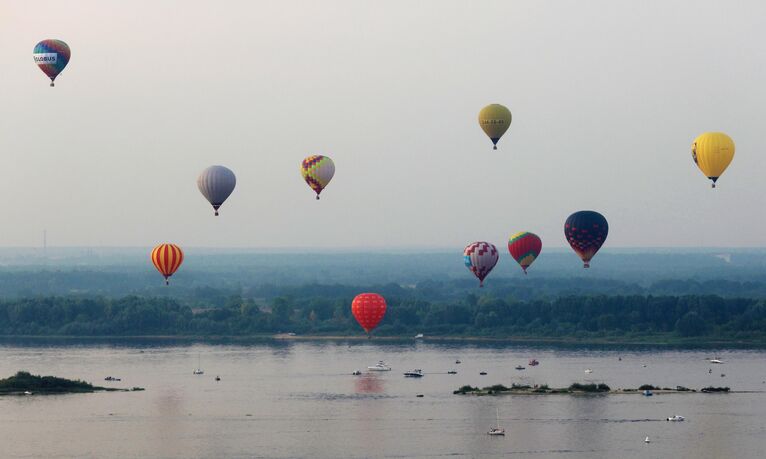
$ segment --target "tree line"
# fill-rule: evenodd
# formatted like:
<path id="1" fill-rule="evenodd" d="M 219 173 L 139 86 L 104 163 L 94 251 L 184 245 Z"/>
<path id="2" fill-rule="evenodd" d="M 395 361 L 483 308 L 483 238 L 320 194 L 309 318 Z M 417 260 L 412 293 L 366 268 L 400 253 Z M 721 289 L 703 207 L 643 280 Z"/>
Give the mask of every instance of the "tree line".
<path id="1" fill-rule="evenodd" d="M 549 299 L 520 300 L 510 297 L 469 294 L 460 299 L 441 300 L 403 294 L 400 286 L 392 285 L 380 291 L 387 297 L 388 312 L 374 333 L 383 336 L 406 336 L 418 333 L 449 336 L 488 336 L 502 338 L 637 338 L 653 336 L 731 340 L 763 340 L 766 336 L 766 303 L 763 299 L 743 298 L 726 298 L 714 295 L 655 296 L 651 295 L 572 295 Z M 291 332 L 302 334 L 358 335 L 364 334 L 351 316 L 350 303 L 357 290 L 343 288 L 329 289 L 322 291 L 301 291 L 301 295 L 279 296 L 264 301 L 235 295 L 217 301 L 208 307 L 184 303 L 174 298 L 129 296 L 120 298 L 56 296 L 0 300 L 0 335 L 71 336 L 244 336 Z"/>

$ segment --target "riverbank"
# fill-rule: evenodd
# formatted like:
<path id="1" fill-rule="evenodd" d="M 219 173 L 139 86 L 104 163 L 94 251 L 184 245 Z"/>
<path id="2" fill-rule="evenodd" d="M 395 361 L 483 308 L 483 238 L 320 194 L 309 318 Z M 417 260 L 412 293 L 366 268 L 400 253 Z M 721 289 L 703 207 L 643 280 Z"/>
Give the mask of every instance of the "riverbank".
<path id="1" fill-rule="evenodd" d="M 650 335 L 639 337 L 579 337 L 489 336 L 427 335 L 423 338 L 416 339 L 411 335 L 374 336 L 369 339 L 365 334 L 341 335 L 297 334 L 282 333 L 278 334 L 233 335 L 107 335 L 83 336 L 61 335 L 0 335 L 0 341 L 10 342 L 27 340 L 31 342 L 101 342 L 105 343 L 147 341 L 189 343 L 197 342 L 212 343 L 255 343 L 329 341 L 366 343 L 367 342 L 400 344 L 409 342 L 444 343 L 504 344 L 538 346 L 640 346 L 679 348 L 708 348 L 759 349 L 766 348 L 766 339 L 713 339 L 701 337 L 693 338 L 682 338 L 669 335 Z"/>

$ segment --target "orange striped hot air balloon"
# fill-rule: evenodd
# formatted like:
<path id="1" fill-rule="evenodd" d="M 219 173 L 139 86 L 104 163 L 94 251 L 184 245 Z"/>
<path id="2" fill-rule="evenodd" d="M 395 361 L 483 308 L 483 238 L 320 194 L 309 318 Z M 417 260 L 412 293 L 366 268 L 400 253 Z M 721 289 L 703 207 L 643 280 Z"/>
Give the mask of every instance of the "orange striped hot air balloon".
<path id="1" fill-rule="evenodd" d="M 169 284 L 169 277 L 173 275 L 183 262 L 184 256 L 183 251 L 177 245 L 169 243 L 164 243 L 156 246 L 151 253 L 151 260 L 158 271 L 165 277 L 166 285 Z"/>

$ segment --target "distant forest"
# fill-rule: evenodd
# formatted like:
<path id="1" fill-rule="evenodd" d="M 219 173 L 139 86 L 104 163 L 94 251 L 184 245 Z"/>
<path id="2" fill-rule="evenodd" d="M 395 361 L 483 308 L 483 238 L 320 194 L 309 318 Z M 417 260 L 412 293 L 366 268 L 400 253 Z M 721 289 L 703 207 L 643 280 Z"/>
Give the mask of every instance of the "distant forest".
<path id="1" fill-rule="evenodd" d="M 548 300 L 523 301 L 470 294 L 460 301 L 432 301 L 425 298 L 401 297 L 396 294 L 397 287 L 391 286 L 388 292 L 382 289 L 388 300 L 388 313 L 374 334 L 383 336 L 420 334 L 448 336 L 482 336 L 502 338 L 644 339 L 648 337 L 671 339 L 740 340 L 766 342 L 766 303 L 762 300 L 690 295 L 684 296 L 569 296 Z M 309 296 L 276 297 L 265 304 L 233 295 L 214 307 L 194 308 L 169 298 L 145 298 L 133 296 L 116 299 L 100 298 L 44 297 L 4 301 L 0 303 L 0 335 L 135 336 L 163 335 L 174 336 L 244 336 L 291 332 L 302 334 L 363 335 L 350 313 L 351 295 L 340 287 L 334 297 L 329 290 Z"/>
<path id="2" fill-rule="evenodd" d="M 514 262 L 504 256 L 481 288 L 462 263 L 461 251 L 424 253 L 395 252 L 387 253 L 263 253 L 235 250 L 189 249 L 183 265 L 166 286 L 142 249 L 51 249 L 47 254 L 29 249 L 0 249 L 0 335 L 136 336 L 251 336 L 284 333 L 357 336 L 364 334 L 349 313 L 352 298 L 360 292 L 378 292 L 388 300 L 388 313 L 374 334 L 382 336 L 406 336 L 422 333 L 433 336 L 484 336 L 497 338 L 638 341 L 743 341 L 766 345 L 766 251 L 760 249 L 720 250 L 616 250 L 600 253 L 589 270 L 584 270 L 578 257 L 566 250 L 546 250 L 525 276 Z"/>

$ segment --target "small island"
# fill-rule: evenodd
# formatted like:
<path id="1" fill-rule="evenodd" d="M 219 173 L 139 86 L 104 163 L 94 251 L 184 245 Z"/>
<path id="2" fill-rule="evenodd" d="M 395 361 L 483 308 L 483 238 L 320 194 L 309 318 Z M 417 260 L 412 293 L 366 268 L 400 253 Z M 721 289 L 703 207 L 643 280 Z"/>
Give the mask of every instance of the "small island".
<path id="1" fill-rule="evenodd" d="M 643 385 L 636 389 L 629 388 L 612 390 L 607 384 L 586 384 L 574 383 L 565 388 L 550 388 L 547 384 L 533 386 L 514 384 L 509 387 L 499 384 L 482 388 L 465 385 L 454 391 L 453 394 L 464 395 L 470 394 L 479 396 L 492 395 L 503 395 L 507 394 L 516 395 L 583 394 L 644 394 L 648 391 L 659 394 L 668 393 L 696 393 L 697 390 L 679 386 L 673 388 L 648 385 Z M 731 390 L 727 387 L 707 387 L 699 390 L 704 393 L 719 392 L 727 393 Z"/>
<path id="2" fill-rule="evenodd" d="M 13 376 L 4 379 L 0 379 L 0 395 L 21 395 L 44 394 L 85 393 L 90 393 L 104 391 L 130 391 L 131 389 L 110 388 L 95 386 L 87 382 L 79 380 L 72 380 L 51 376 L 47 376 L 33 375 L 25 371 L 19 371 Z M 140 388 L 134 388 L 131 390 L 144 390 Z"/>

